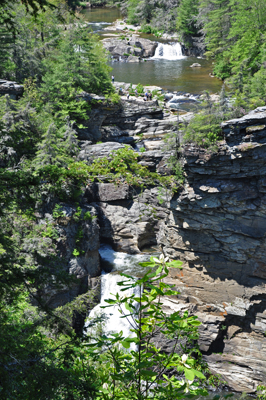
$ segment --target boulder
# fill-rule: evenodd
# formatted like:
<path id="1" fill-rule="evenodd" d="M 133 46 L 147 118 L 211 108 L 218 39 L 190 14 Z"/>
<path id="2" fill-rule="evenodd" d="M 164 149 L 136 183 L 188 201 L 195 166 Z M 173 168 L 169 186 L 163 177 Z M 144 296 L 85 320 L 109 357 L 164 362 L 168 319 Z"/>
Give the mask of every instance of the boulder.
<path id="1" fill-rule="evenodd" d="M 196 67 L 201 67 L 201 64 L 197 63 L 193 63 L 193 64 L 189 66 L 193 68 Z"/>
<path id="2" fill-rule="evenodd" d="M 21 96 L 22 96 L 24 90 L 24 86 L 17 83 L 17 82 L 0 79 L 0 95 L 4 95 L 7 94 L 12 98 L 16 100 Z"/>
<path id="3" fill-rule="evenodd" d="M 111 37 L 113 38 L 107 38 L 102 40 L 102 43 L 105 49 L 109 51 L 111 55 L 119 60 L 121 56 L 122 57 L 127 57 L 129 62 L 136 62 L 140 60 L 136 58 L 131 58 L 134 56 L 140 58 L 152 57 L 155 53 L 156 48 L 159 43 L 151 41 L 147 39 L 142 39 L 134 35 L 126 39 L 122 39 Z"/>

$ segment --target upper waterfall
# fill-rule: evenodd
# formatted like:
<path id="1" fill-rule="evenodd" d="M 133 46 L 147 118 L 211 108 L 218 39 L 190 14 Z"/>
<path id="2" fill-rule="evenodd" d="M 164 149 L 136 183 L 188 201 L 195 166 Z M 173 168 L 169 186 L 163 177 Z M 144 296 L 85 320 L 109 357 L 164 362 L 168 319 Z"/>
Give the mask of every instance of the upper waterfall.
<path id="1" fill-rule="evenodd" d="M 185 58 L 182 53 L 182 49 L 181 44 L 177 42 L 172 44 L 167 44 L 159 43 L 157 47 L 154 56 L 151 58 L 156 59 L 175 60 L 177 60 Z"/>

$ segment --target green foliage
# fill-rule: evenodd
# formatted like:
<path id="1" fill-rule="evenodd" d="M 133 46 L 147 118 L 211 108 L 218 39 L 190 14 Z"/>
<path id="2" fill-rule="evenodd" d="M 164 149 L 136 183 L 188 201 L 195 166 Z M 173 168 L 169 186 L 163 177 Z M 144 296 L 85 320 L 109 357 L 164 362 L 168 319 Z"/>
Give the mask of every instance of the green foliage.
<path id="1" fill-rule="evenodd" d="M 160 35 L 162 30 L 164 33 L 165 31 L 170 32 L 174 31 L 176 23 L 177 13 L 178 0 L 163 0 L 159 1 L 145 0 L 129 0 L 123 5 L 123 9 L 127 11 L 128 23 L 137 24 L 142 24 L 144 27 L 148 25 L 152 28 L 146 28 L 148 29 L 147 33 L 155 33 Z"/>
<path id="2" fill-rule="evenodd" d="M 58 204 L 56 204 L 53 211 L 53 215 L 52 213 L 54 219 L 57 219 L 61 217 L 64 217 L 64 212 L 61 210 L 61 206 Z"/>
<path id="3" fill-rule="evenodd" d="M 164 94 L 163 94 L 159 91 L 156 89 L 155 88 L 152 92 L 153 97 L 154 97 L 160 102 L 164 101 Z"/>
<path id="4" fill-rule="evenodd" d="M 72 253 L 75 257 L 78 257 L 80 255 L 80 251 L 79 250 L 75 248 Z"/>
<path id="5" fill-rule="evenodd" d="M 216 143 L 222 139 L 221 121 L 242 116 L 242 108 L 235 101 L 235 104 L 229 107 L 225 96 L 224 87 L 220 94 L 220 99 L 219 103 L 213 103 L 210 98 L 209 94 L 206 92 L 203 100 L 201 104 L 202 109 L 199 113 L 195 114 L 191 121 L 187 124 L 183 126 L 183 143 L 195 143 L 200 146 L 214 150 L 216 150 Z"/>
<path id="6" fill-rule="evenodd" d="M 25 155 L 31 159 L 35 154 L 41 134 L 40 123 L 40 119 L 34 108 L 28 103 L 12 101 L 7 94 L 6 96 L 0 98 L 0 146 L 1 158 L 5 165 L 10 167 L 18 164 Z"/>
<path id="7" fill-rule="evenodd" d="M 264 45 L 266 5 L 265 1 L 258 2 L 255 0 L 242 0 L 238 1 L 234 0 L 212 0 L 210 1 L 200 0 L 200 17 L 207 47 L 206 55 L 210 58 L 215 58 L 214 72 L 219 78 L 228 80 L 234 89 L 242 92 L 245 85 L 252 87 L 253 83 L 256 84 L 258 77 L 263 75 L 264 66 L 263 63 L 265 51 Z M 258 73 L 259 73 L 255 79 L 251 78 Z M 249 95 L 248 89 L 246 92 Z"/>
<path id="8" fill-rule="evenodd" d="M 221 60 L 217 59 L 217 60 L 213 69 L 213 73 L 219 78 L 223 80 L 230 77 L 231 75 L 231 66 L 229 60 L 222 58 Z"/>
<path id="9" fill-rule="evenodd" d="M 140 32 L 146 33 L 148 34 L 152 34 L 157 37 L 161 37 L 163 33 L 163 30 L 159 30 L 156 28 L 146 24 L 141 27 Z"/>
<path id="10" fill-rule="evenodd" d="M 196 26 L 197 20 L 199 1 L 200 0 L 181 0 L 177 10 L 178 19 L 177 17 L 177 30 L 183 34 L 184 35 L 196 36 L 198 33 L 198 27 Z"/>
<path id="11" fill-rule="evenodd" d="M 90 212 L 91 211 L 87 211 L 86 213 L 85 211 L 84 218 L 83 216 L 84 221 L 92 221 L 97 218 L 96 216 L 92 216 Z"/>
<path id="12" fill-rule="evenodd" d="M 46 165 L 56 165 L 62 167 L 67 165 L 72 160 L 74 155 L 76 155 L 78 150 L 77 146 L 76 133 L 70 125 L 57 129 L 53 122 L 48 128 L 46 132 L 42 135 L 42 141 L 38 144 L 37 149 L 36 156 L 34 160 L 34 167 L 37 169 L 42 167 Z"/>
<path id="13" fill-rule="evenodd" d="M 257 388 L 257 398 L 260 400 L 265 400 L 266 398 L 266 386 L 264 385 L 259 385 Z"/>
<path id="14" fill-rule="evenodd" d="M 83 99 L 81 95 L 83 91 L 88 92 L 110 94 L 113 90 L 109 75 L 110 68 L 106 65 L 106 60 L 99 42 L 83 28 L 78 28 L 66 33 L 60 42 L 55 52 L 52 52 L 44 62 L 47 71 L 42 79 L 41 92 L 43 101 L 51 103 L 56 115 L 62 118 L 68 116 L 75 119 L 87 119 L 87 113 L 90 109 L 89 104 Z"/>
<path id="15" fill-rule="evenodd" d="M 213 145 L 218 141 L 222 139 L 222 131 L 220 126 L 221 120 L 217 114 L 209 114 L 198 113 L 188 125 L 185 129 L 184 140 L 186 142 L 191 142 L 207 148 Z"/>
<path id="16" fill-rule="evenodd" d="M 43 400 L 50 398 L 61 400 L 68 398 L 79 400 L 86 393 L 86 399 L 93 399 L 97 391 L 97 375 L 90 365 L 86 364 L 86 374 L 83 369 L 86 362 L 82 365 L 81 360 L 84 356 L 79 338 L 75 338 L 74 332 L 68 326 L 74 309 L 84 309 L 84 305 L 90 302 L 89 298 L 78 299 L 72 304 L 59 308 L 54 312 L 46 313 L 31 305 L 26 291 L 11 302 L 1 302 L 1 308 L 0 321 L 1 325 L 0 338 L 1 342 L 0 367 L 1 381 L 0 386 L 1 398 L 13 400 L 25 400 L 31 398 Z"/>
<path id="17" fill-rule="evenodd" d="M 57 239 L 59 236 L 54 226 L 52 225 L 47 224 L 46 229 L 47 230 L 43 232 L 43 237 L 49 237 L 53 239 Z"/>
<path id="18" fill-rule="evenodd" d="M 173 156 L 173 157 L 169 159 L 170 166 L 177 181 L 181 184 L 185 183 L 184 182 L 184 172 L 182 164 L 180 160 L 176 159 L 177 158 Z"/>
<path id="19" fill-rule="evenodd" d="M 80 206 L 78 206 L 76 210 L 76 211 L 73 216 L 73 220 L 76 222 L 79 222 L 81 218 L 82 212 L 82 210 Z"/>
<path id="20" fill-rule="evenodd" d="M 96 181 L 94 180 L 102 181 L 102 180 L 111 182 L 120 183 L 126 182 L 127 183 L 134 186 L 144 186 L 157 184 L 174 189 L 175 187 L 175 183 L 172 176 L 162 176 L 155 172 L 150 172 L 148 168 L 139 164 L 138 161 L 138 153 L 133 150 L 130 146 L 126 146 L 123 148 L 112 152 L 109 157 L 105 157 L 99 158 L 93 161 L 92 164 L 87 166 L 81 163 L 76 163 L 70 164 L 69 169 L 66 173 L 77 177 L 91 181 Z"/>
<path id="21" fill-rule="evenodd" d="M 164 282 L 170 268 L 179 268 L 183 264 L 179 261 L 169 262 L 162 254 L 159 259 L 151 257 L 150 262 L 139 263 L 145 268 L 150 268 L 141 279 L 137 280 L 127 275 L 121 274 L 126 279 L 118 284 L 122 287 L 122 291 L 138 287 L 140 295 L 135 294 L 122 296 L 118 294 L 105 301 L 109 304 L 102 308 L 117 307 L 121 314 L 121 318 L 126 318 L 131 327 L 132 336 L 124 337 L 122 332 L 107 336 L 103 334 L 99 337 L 93 338 L 91 342 L 87 344 L 88 348 L 98 349 L 99 361 L 105 367 L 101 376 L 102 382 L 101 395 L 97 399 L 111 400 L 122 399 L 136 400 L 161 399 L 165 400 L 182 399 L 188 393 L 195 395 L 205 395 L 207 390 L 201 389 L 198 381 L 205 379 L 204 375 L 199 371 L 197 361 L 191 356 L 198 353 L 198 349 L 190 345 L 198 338 L 197 328 L 200 324 L 196 317 L 189 316 L 187 311 L 182 316 L 178 311 L 169 315 L 164 312 L 162 306 L 162 296 L 174 296 L 178 293 L 169 285 Z M 168 355 L 155 346 L 153 339 L 159 332 L 172 341 L 172 350 Z M 179 339 L 186 337 L 186 344 L 179 345 Z"/>
<path id="22" fill-rule="evenodd" d="M 138 94 L 143 94 L 144 92 L 144 88 L 142 84 L 138 83 L 138 85 L 137 85 L 135 90 L 137 90 Z"/>
<path id="23" fill-rule="evenodd" d="M 127 14 L 128 20 L 127 18 L 128 23 L 135 24 L 137 24 L 139 21 L 138 17 L 136 14 L 136 9 L 139 3 L 139 0 L 129 0 L 127 3 Z"/>

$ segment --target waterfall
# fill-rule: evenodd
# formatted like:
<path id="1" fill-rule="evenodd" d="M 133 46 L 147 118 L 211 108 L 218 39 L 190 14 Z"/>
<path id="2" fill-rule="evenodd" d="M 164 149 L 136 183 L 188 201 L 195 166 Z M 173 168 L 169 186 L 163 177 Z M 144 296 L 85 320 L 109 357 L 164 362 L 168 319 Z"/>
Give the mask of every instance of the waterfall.
<path id="1" fill-rule="evenodd" d="M 118 283 L 126 279 L 118 273 L 123 272 L 132 276 L 139 276 L 143 275 L 143 268 L 138 265 L 139 262 L 149 260 L 150 256 L 149 254 L 135 255 L 119 252 L 115 252 L 109 245 L 102 245 L 99 251 L 102 259 L 103 263 L 108 263 L 108 266 L 112 265 L 112 272 L 109 273 L 103 272 L 101 276 L 101 300 L 99 304 L 91 310 L 88 318 L 85 323 L 85 327 L 87 334 L 94 333 L 95 329 L 92 325 L 92 321 L 98 317 L 103 316 L 104 321 L 101 326 L 101 328 L 105 334 L 122 331 L 125 337 L 133 335 L 130 331 L 131 327 L 126 318 L 120 318 L 121 314 L 117 307 L 110 307 L 103 309 L 100 307 L 108 305 L 105 301 L 106 299 L 113 298 L 116 293 L 125 296 L 129 296 L 133 294 L 140 296 L 140 288 L 136 287 L 122 292 Z M 128 310 L 124 312 L 128 314 Z M 130 347 L 133 349 L 134 345 Z"/>
<path id="2" fill-rule="evenodd" d="M 95 307 L 91 311 L 85 325 L 89 334 L 90 330 L 90 325 L 93 320 L 98 317 L 102 317 L 103 321 L 101 324 L 101 330 L 107 335 L 111 333 L 118 332 L 122 331 L 124 336 L 127 337 L 132 336 L 132 332 L 129 330 L 133 327 L 130 325 L 131 319 L 121 318 L 122 315 L 119 311 L 118 307 L 116 306 L 109 307 L 105 309 L 101 308 L 103 306 L 109 305 L 104 301 L 110 298 L 114 300 L 114 296 L 117 292 L 121 296 L 129 296 L 133 294 L 140 296 L 140 288 L 138 287 L 132 288 L 122 292 L 121 287 L 116 284 L 126 279 L 118 273 L 108 273 L 110 274 L 103 273 L 101 277 L 101 302 Z M 123 308 L 124 313 L 128 315 L 128 311 Z M 91 332 L 95 331 L 94 327 Z M 135 306 L 138 304 L 136 302 Z"/>
<path id="3" fill-rule="evenodd" d="M 182 49 L 180 43 L 177 42 L 172 44 L 167 44 L 159 43 L 156 49 L 155 54 L 152 58 L 155 59 L 176 60 L 180 60 L 186 57 L 182 55 Z"/>

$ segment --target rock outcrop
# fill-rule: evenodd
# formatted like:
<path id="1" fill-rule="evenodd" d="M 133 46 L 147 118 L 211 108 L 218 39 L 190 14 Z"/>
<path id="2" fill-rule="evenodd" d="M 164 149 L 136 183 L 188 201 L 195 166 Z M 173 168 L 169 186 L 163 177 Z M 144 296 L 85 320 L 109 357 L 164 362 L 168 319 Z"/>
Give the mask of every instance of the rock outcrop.
<path id="1" fill-rule="evenodd" d="M 16 100 L 21 96 L 22 96 L 24 89 L 23 85 L 21 85 L 13 81 L 11 81 L 0 79 L 0 95 L 3 95 L 8 94 L 11 98 Z"/>
<path id="2" fill-rule="evenodd" d="M 222 123 L 225 140 L 219 147 L 218 153 L 213 154 L 189 145 L 184 148 L 185 166 L 187 183 L 182 191 L 171 200 L 169 218 L 161 224 L 158 239 L 167 254 L 184 262 L 183 270 L 177 274 L 173 271 L 171 280 L 181 293 L 180 300 L 194 305 L 193 309 L 202 321 L 200 345 L 211 371 L 222 376 L 235 390 L 249 392 L 255 391 L 257 385 L 266 381 L 266 263 L 265 259 L 266 241 L 266 123 L 266 107 L 258 109 L 242 118 Z"/>
<path id="3" fill-rule="evenodd" d="M 123 39 L 115 38 L 107 38 L 102 40 L 102 43 L 106 50 L 111 54 L 112 58 L 117 60 L 121 59 L 127 60 L 129 62 L 138 62 L 144 58 L 148 58 L 154 56 L 158 43 L 147 39 L 140 38 L 135 35 L 133 35 Z"/>
<path id="4" fill-rule="evenodd" d="M 168 299 L 164 305 L 170 310 L 188 309 L 199 317 L 201 321 L 199 344 L 211 371 L 222 376 L 232 388 L 238 391 L 254 392 L 258 384 L 266 382 L 266 264 L 265 260 L 266 236 L 266 108 L 260 108 L 242 118 L 223 123 L 224 140 L 215 154 L 192 145 L 186 145 L 183 151 L 185 172 L 187 180 L 183 189 L 173 197 L 168 193 L 161 193 L 155 188 L 139 193 L 127 185 L 117 186 L 107 183 L 98 183 L 88 187 L 85 194 L 86 200 L 97 209 L 101 240 L 112 244 L 115 249 L 131 253 L 138 252 L 144 247 L 156 243 L 161 245 L 169 256 L 184 261 L 183 268 L 180 272 L 171 271 L 169 279 L 180 292 L 178 299 Z M 135 140 L 141 134 L 149 140 L 151 148 L 154 141 L 156 149 L 139 153 L 139 162 L 153 170 L 166 171 L 168 154 L 159 146 L 164 133 L 172 128 L 158 108 L 144 103 L 140 110 L 136 101 L 131 104 L 123 103 L 123 108 L 107 115 L 99 130 L 106 142 L 96 145 L 88 144 L 87 154 L 92 153 L 97 157 L 106 154 L 116 146 L 124 146 L 123 139 L 119 143 L 119 138 L 131 137 Z"/>
<path id="5" fill-rule="evenodd" d="M 168 279 L 181 292 L 177 299 L 166 299 L 165 306 L 169 311 L 187 309 L 198 316 L 201 321 L 199 345 L 211 371 L 222 376 L 232 388 L 238 391 L 254 392 L 258 384 L 266 382 L 266 263 L 265 258 L 266 236 L 266 107 L 262 107 L 239 119 L 228 121 L 222 124 L 224 139 L 215 153 L 192 145 L 184 145 L 183 154 L 186 185 L 172 197 L 171 193 L 161 192 L 155 187 L 141 192 L 125 184 L 95 183 L 87 188 L 83 199 L 97 210 L 101 241 L 110 243 L 117 250 L 135 254 L 143 248 L 157 243 L 164 248 L 164 252 L 174 259 L 180 259 L 184 262 L 182 271 L 172 270 Z M 93 105 L 92 112 L 102 113 L 101 122 L 97 126 L 97 134 L 88 128 L 88 135 L 91 141 L 82 140 L 80 158 L 89 162 L 95 157 L 108 156 L 112 150 L 131 144 L 136 150 L 142 146 L 147 150 L 138 153 L 139 164 L 148 166 L 150 170 L 165 173 L 170 171 L 166 160 L 172 152 L 164 149 L 162 140 L 166 133 L 175 131 L 176 115 L 164 113 L 156 102 L 146 102 L 137 99 L 128 101 L 122 100 L 121 105 L 111 108 L 103 102 Z M 99 137 L 104 142 L 95 144 Z"/>

